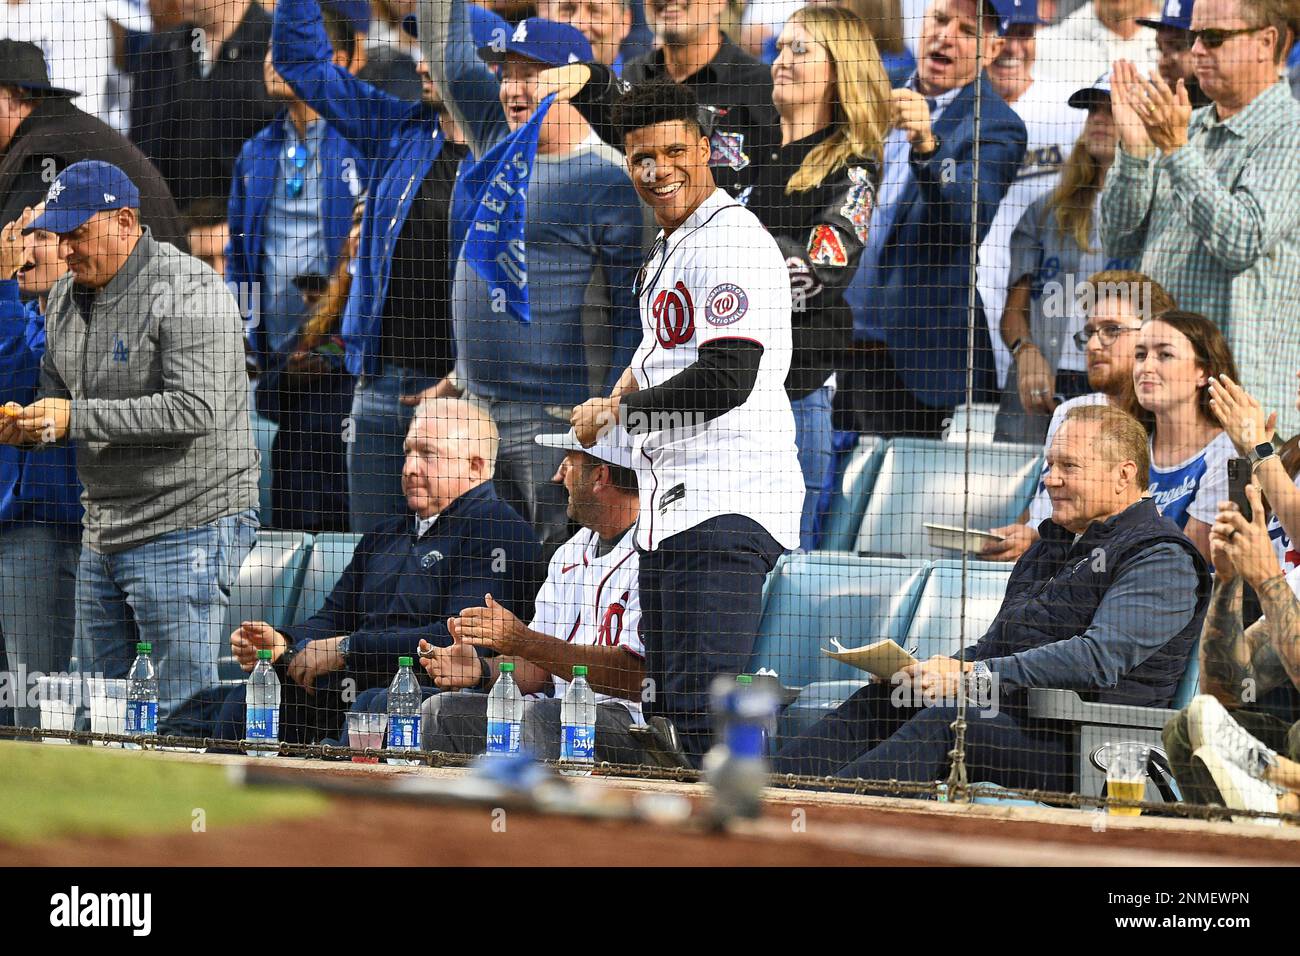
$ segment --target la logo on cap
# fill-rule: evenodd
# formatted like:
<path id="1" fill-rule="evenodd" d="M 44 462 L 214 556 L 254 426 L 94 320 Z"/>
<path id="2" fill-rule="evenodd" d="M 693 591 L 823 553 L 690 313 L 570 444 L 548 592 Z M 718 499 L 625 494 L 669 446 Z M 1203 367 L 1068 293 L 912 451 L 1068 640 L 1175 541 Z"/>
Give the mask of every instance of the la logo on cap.
<path id="1" fill-rule="evenodd" d="M 105 203 L 111 203 L 116 201 L 116 197 L 109 193 L 104 193 L 103 196 Z"/>
<path id="2" fill-rule="evenodd" d="M 1175 18 L 1180 17 L 1181 13 L 1180 6 L 1180 0 L 1168 0 L 1165 9 L 1165 16 L 1169 18 Z"/>
<path id="3" fill-rule="evenodd" d="M 523 42 L 527 40 L 527 33 L 526 22 L 521 21 L 518 25 L 512 37 L 512 42 Z"/>
<path id="4" fill-rule="evenodd" d="M 65 187 L 57 178 L 51 185 L 46 198 L 46 203 L 51 203 L 56 201 L 61 193 L 64 191 Z"/>

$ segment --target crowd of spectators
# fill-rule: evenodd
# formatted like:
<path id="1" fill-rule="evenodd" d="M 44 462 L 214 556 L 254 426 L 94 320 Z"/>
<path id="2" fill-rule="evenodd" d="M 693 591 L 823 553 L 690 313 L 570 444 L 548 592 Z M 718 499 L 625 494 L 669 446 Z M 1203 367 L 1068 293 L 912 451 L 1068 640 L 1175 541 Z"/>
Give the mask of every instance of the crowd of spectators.
<path id="1" fill-rule="evenodd" d="M 906 676 L 926 692 L 1000 685 L 1007 705 L 966 741 L 968 759 L 986 778 L 1027 787 L 1069 786 L 1065 741 L 1027 718 L 1020 695 L 1031 687 L 1074 687 L 1109 702 L 1168 707 L 1199 633 L 1204 692 L 1165 732 L 1187 798 L 1245 809 L 1287 808 L 1300 787 L 1297 640 L 1300 512 L 1300 412 L 1290 380 L 1300 362 L 1300 9 L 1287 0 L 1105 0 L 969 0 L 806 2 L 702 0 L 275 0 L 112 0 L 63 17 L 48 0 L 22 0 L 0 16 L 0 509 L 0 627 L 9 670 L 126 673 L 137 640 L 153 643 L 164 728 L 241 739 L 243 691 L 218 684 L 215 659 L 229 652 L 248 670 L 265 648 L 286 682 L 286 741 L 338 740 L 356 690 L 374 707 L 400 653 L 422 656 L 427 747 L 469 753 L 482 735 L 484 695 L 436 692 L 490 687 L 505 659 L 532 700 L 526 738 L 549 742 L 568 666 L 590 666 L 607 757 L 637 763 L 643 682 L 665 677 L 659 633 L 666 583 L 685 570 L 636 542 L 638 461 L 619 443 L 588 445 L 580 412 L 594 399 L 628 402 L 637 345 L 741 320 L 750 299 L 645 301 L 671 230 L 646 196 L 657 170 L 625 156 L 628 90 L 683 89 L 694 115 L 670 121 L 707 141 L 707 181 L 754 215 L 779 250 L 790 286 L 792 354 L 779 401 L 791 409 L 804 497 L 790 496 L 801 551 L 816 551 L 837 461 L 858 436 L 940 438 L 960 405 L 995 404 L 994 439 L 1043 448 L 1045 465 L 1030 505 L 980 556 L 1016 564 L 998 619 L 962 660 L 926 660 Z M 925 781 L 945 776 L 953 715 L 943 707 L 903 707 L 876 683 L 773 753 L 781 771 Z M 323 611 L 292 629 L 253 620 L 222 634 L 234 580 L 259 527 L 363 536 Z M 759 387 L 740 347 L 698 355 L 734 403 L 703 418 L 705 431 Z M 1227 501 L 1229 459 L 1253 465 L 1252 518 Z M 270 507 L 258 511 L 257 431 L 268 433 Z M 563 580 L 578 565 L 609 570 L 593 598 Z M 1245 676 L 1267 687 L 1268 708 L 1240 697 Z M 1110 551 L 1104 571 L 1084 573 L 1093 546 Z M 672 727 L 656 726 L 657 746 L 673 749 Z M 590 601 L 599 624 L 564 605 Z"/>

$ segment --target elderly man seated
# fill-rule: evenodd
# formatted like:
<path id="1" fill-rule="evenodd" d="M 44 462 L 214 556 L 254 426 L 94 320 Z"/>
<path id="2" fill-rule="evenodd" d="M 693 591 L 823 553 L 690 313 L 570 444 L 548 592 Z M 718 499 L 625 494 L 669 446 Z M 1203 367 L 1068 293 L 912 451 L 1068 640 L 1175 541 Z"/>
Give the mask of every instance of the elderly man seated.
<path id="1" fill-rule="evenodd" d="M 452 644 L 447 621 L 493 594 L 502 606 L 527 615 L 539 578 L 541 550 L 533 530 L 496 494 L 492 481 L 499 438 L 494 423 L 481 407 L 463 400 L 434 399 L 421 404 L 406 436 L 402 485 L 411 516 L 387 519 L 364 537 L 320 611 L 301 624 L 278 631 L 262 620 L 245 622 L 230 635 L 232 651 L 246 671 L 253 669 L 258 649 L 270 648 L 282 683 L 282 739 L 291 742 L 309 742 L 338 735 L 343 716 L 357 692 L 390 683 L 400 656 L 415 656 L 422 641 L 438 647 Z M 226 697 L 215 736 L 236 740 L 244 736 L 244 687 Z"/>
<path id="2" fill-rule="evenodd" d="M 1053 505 L 1052 517 L 1040 525 L 1041 538 L 1015 563 L 1001 608 L 985 635 L 960 659 L 938 656 L 910 666 L 890 683 L 871 683 L 801 735 L 787 741 L 773 760 L 776 772 L 885 781 L 928 782 L 947 777 L 958 693 L 974 702 L 969 709 L 964 753 L 970 779 L 1020 788 L 1072 789 L 1072 752 L 1067 737 L 1028 716 L 1027 688 L 1071 688 L 1098 702 L 1168 707 L 1204 618 L 1209 592 L 1209 571 L 1193 544 L 1142 495 L 1148 483 L 1147 437 L 1139 422 L 1110 405 L 1073 408 L 1052 441 L 1044 480 Z"/>

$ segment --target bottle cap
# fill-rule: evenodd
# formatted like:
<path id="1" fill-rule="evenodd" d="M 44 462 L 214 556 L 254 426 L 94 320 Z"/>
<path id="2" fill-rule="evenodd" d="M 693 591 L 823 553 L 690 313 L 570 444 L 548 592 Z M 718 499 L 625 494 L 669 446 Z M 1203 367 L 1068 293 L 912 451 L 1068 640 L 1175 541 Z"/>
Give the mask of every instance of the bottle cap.
<path id="1" fill-rule="evenodd" d="M 144 654 L 151 653 L 152 647 L 151 642 L 139 642 L 136 646 L 137 654 Z"/>
<path id="2" fill-rule="evenodd" d="M 408 656 L 399 656 L 398 661 L 399 667 L 411 667 L 413 664 L 413 659 Z"/>
<path id="3" fill-rule="evenodd" d="M 272 651 L 269 649 L 259 649 L 256 653 L 257 660 L 264 660 L 269 661 L 272 657 Z"/>
<path id="4" fill-rule="evenodd" d="M 572 669 L 573 676 L 577 677 L 578 676 L 586 677 L 588 673 L 588 667 L 585 665 L 574 665 Z"/>
<path id="5" fill-rule="evenodd" d="M 740 685 L 752 685 L 754 676 L 746 674 L 741 674 L 736 677 L 736 683 Z"/>
<path id="6" fill-rule="evenodd" d="M 510 662 L 504 662 L 500 665 L 500 669 L 502 673 L 510 673 L 514 671 L 515 667 L 514 663 Z"/>

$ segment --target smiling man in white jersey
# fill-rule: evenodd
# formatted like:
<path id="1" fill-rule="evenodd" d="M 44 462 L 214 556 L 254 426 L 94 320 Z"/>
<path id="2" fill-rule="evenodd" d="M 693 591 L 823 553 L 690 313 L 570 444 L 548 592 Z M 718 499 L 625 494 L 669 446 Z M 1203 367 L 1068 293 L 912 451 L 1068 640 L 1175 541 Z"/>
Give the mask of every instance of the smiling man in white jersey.
<path id="1" fill-rule="evenodd" d="M 783 550 L 797 547 L 803 488 L 795 444 L 793 416 L 783 387 L 791 359 L 791 297 L 788 274 L 778 246 L 755 217 L 716 186 L 708 166 L 709 146 L 694 96 L 684 87 L 655 81 L 634 87 L 617 106 L 616 119 L 633 183 L 662 230 L 639 275 L 636 290 L 645 337 L 610 397 L 590 400 L 574 410 L 572 422 L 583 446 L 591 446 L 605 427 L 623 427 L 634 439 L 641 497 L 636 543 L 641 555 L 640 584 L 648 684 L 643 701 L 646 713 L 671 720 L 687 757 L 697 761 L 709 744 L 708 688 L 713 677 L 747 670 L 759 622 L 764 579 Z"/>

